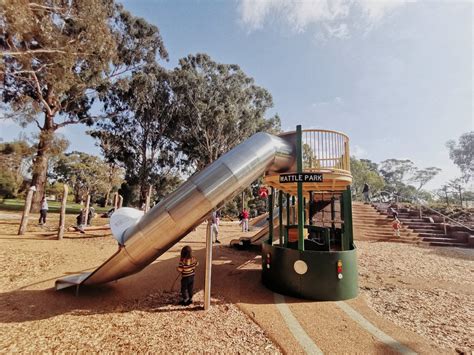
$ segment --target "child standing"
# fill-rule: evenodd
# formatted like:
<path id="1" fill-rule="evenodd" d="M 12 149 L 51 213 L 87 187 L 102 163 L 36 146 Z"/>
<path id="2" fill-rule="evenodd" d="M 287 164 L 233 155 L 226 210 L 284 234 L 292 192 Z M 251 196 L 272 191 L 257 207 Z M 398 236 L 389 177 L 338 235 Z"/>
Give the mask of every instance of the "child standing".
<path id="1" fill-rule="evenodd" d="M 241 213 L 242 219 L 242 232 L 248 232 L 249 230 L 248 224 L 249 220 L 249 213 L 247 209 L 245 207 Z"/>
<path id="2" fill-rule="evenodd" d="M 192 250 L 190 246 L 184 246 L 181 251 L 181 255 L 178 268 L 177 269 L 181 274 L 181 298 L 180 305 L 190 305 L 192 302 L 194 281 L 195 269 L 198 264 L 197 260 L 192 256 Z"/>
<path id="3" fill-rule="evenodd" d="M 394 232 L 394 236 L 399 237 L 400 237 L 400 232 L 401 224 L 397 217 L 398 216 L 394 216 L 394 219 L 392 223 L 392 227 Z"/>

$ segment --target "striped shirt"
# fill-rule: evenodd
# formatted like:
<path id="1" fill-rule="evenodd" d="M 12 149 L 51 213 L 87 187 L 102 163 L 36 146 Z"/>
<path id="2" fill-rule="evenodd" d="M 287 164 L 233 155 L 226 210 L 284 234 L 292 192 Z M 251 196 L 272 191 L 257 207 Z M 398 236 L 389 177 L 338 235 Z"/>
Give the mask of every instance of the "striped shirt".
<path id="1" fill-rule="evenodd" d="M 193 257 L 190 259 L 180 259 L 178 268 L 176 269 L 181 273 L 182 277 L 184 277 L 193 276 L 195 273 L 195 269 L 198 264 L 198 261 Z"/>

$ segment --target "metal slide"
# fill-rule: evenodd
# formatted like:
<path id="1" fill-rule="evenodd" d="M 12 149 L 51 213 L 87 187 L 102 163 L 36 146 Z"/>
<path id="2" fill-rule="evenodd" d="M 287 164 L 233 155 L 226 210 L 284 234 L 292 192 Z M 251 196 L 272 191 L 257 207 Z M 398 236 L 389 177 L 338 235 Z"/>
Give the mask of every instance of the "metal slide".
<path id="1" fill-rule="evenodd" d="M 249 185 L 266 171 L 279 172 L 284 172 L 293 168 L 295 163 L 295 154 L 294 137 L 287 135 L 283 138 L 264 133 L 257 133 L 218 159 L 203 170 L 192 177 L 143 216 L 138 223 L 125 231 L 123 237 L 124 243 L 120 247 L 118 251 L 94 271 L 65 277 L 57 280 L 56 285 L 57 290 L 72 286 L 102 284 L 136 273 L 143 269 L 189 233 L 195 226 L 204 221 L 213 209 L 220 206 Z"/>

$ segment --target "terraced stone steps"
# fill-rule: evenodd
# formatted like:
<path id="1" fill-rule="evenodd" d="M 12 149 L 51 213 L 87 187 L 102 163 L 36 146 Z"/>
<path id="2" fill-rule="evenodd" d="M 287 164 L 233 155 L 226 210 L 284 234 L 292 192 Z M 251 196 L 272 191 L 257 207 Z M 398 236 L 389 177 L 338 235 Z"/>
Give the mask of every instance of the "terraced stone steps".
<path id="1" fill-rule="evenodd" d="M 357 240 L 380 241 L 419 244 L 420 242 L 419 238 L 406 228 L 402 228 L 400 232 L 400 237 L 395 237 L 391 224 L 391 221 L 385 216 L 379 213 L 375 208 L 370 205 L 357 202 L 353 202 L 353 224 L 355 239 Z"/>
<path id="2" fill-rule="evenodd" d="M 428 217 L 426 216 L 420 218 L 417 211 L 410 211 L 401 207 L 398 212 L 398 218 L 402 224 L 414 234 L 423 242 L 430 244 L 428 245 L 443 246 L 466 247 L 474 247 L 474 236 L 461 226 L 456 226 L 446 225 L 446 231 L 444 223 L 439 223 L 443 218 L 439 216 Z M 387 205 L 378 205 L 375 209 L 382 215 L 386 215 Z"/>

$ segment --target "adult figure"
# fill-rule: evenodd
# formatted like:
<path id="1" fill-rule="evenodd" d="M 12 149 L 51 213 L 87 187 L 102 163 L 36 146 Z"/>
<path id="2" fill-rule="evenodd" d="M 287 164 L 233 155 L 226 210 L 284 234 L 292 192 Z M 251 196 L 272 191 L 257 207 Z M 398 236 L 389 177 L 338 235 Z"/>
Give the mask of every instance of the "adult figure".
<path id="1" fill-rule="evenodd" d="M 364 183 L 363 189 L 362 194 L 363 192 L 364 201 L 365 203 L 369 203 L 370 201 L 370 188 L 368 184 L 366 183 Z"/>
<path id="2" fill-rule="evenodd" d="M 211 215 L 211 228 L 212 232 L 215 236 L 215 243 L 220 244 L 220 242 L 218 239 L 218 230 L 219 220 L 217 211 L 213 211 Z"/>
<path id="3" fill-rule="evenodd" d="M 39 222 L 37 222 L 41 225 L 46 224 L 46 220 L 48 209 L 48 205 L 46 197 L 43 196 L 42 201 L 41 199 L 40 213 Z"/>
<path id="4" fill-rule="evenodd" d="M 248 232 L 249 228 L 248 227 L 249 217 L 249 213 L 247 209 L 245 208 L 244 208 L 241 214 L 242 218 L 242 232 Z"/>

